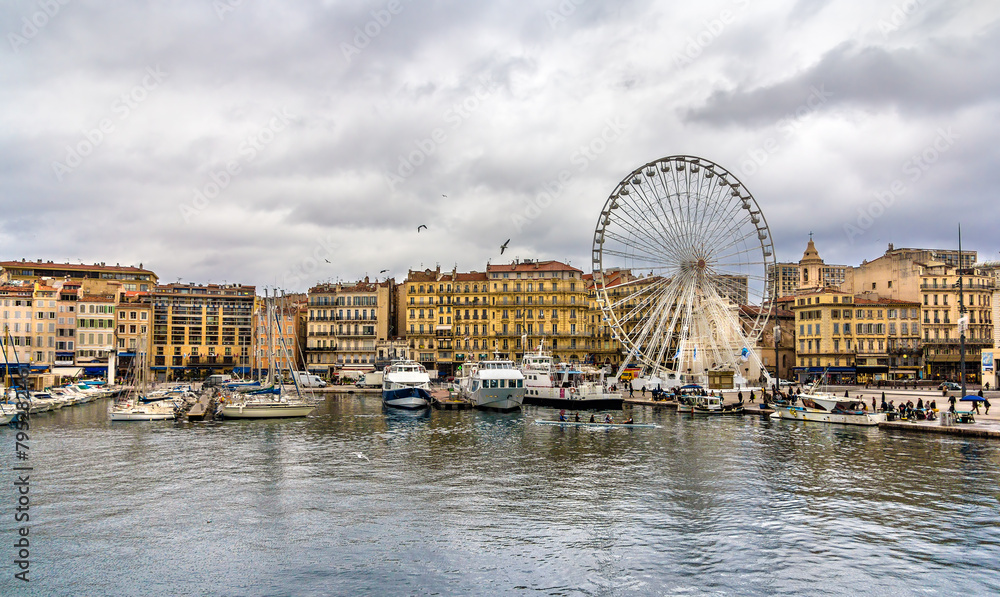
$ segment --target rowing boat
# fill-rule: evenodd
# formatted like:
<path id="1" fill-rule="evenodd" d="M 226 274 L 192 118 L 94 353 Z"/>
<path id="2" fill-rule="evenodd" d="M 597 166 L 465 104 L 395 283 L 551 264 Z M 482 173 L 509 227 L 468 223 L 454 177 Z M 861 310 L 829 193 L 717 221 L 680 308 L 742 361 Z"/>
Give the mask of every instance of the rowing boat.
<path id="1" fill-rule="evenodd" d="M 652 423 L 634 423 L 630 424 L 622 423 L 587 422 L 544 420 L 535 419 L 535 423 L 542 425 L 577 426 L 584 427 L 610 427 L 633 428 L 655 428 L 660 426 Z"/>

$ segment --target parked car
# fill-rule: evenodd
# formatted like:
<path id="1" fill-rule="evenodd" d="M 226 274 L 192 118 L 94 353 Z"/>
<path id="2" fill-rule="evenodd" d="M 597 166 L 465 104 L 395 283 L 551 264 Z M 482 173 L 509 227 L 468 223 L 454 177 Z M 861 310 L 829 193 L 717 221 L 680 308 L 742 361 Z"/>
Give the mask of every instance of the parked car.
<path id="1" fill-rule="evenodd" d="M 961 385 L 957 383 L 953 382 L 944 382 L 938 386 L 938 390 L 948 390 L 952 391 L 961 390 Z"/>
<path id="2" fill-rule="evenodd" d="M 785 387 L 795 385 L 794 382 L 784 379 L 778 379 L 776 384 L 780 387 Z"/>

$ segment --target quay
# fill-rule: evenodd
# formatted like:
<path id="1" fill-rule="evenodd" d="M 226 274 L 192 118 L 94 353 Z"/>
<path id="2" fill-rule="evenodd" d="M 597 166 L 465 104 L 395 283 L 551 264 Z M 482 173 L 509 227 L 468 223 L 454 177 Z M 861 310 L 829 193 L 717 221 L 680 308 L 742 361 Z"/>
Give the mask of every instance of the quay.
<path id="1" fill-rule="evenodd" d="M 887 421 L 878 424 L 879 428 L 916 432 L 957 435 L 971 437 L 1000 438 L 1000 408 L 996 409 L 991 405 L 991 414 L 985 414 L 985 408 L 980 406 L 980 414 L 974 414 L 975 423 L 966 423 L 942 424 L 941 418 L 934 421 Z M 938 390 L 910 390 L 891 388 L 860 388 L 853 386 L 835 386 L 827 389 L 838 395 L 848 392 L 850 398 L 870 402 L 873 397 L 880 401 L 883 391 L 887 399 L 900 404 L 910 400 L 938 401 L 938 415 L 947 413 L 949 395 L 959 397 L 957 392 L 942 393 Z M 623 399 L 627 406 L 647 406 L 655 408 L 677 409 L 678 403 L 673 400 L 663 400 L 655 401 L 636 392 L 634 397 Z M 745 414 L 768 417 L 774 411 L 760 403 L 759 391 L 754 391 L 758 401 L 752 404 L 748 402 L 749 390 L 743 390 Z M 725 404 L 736 403 L 738 390 L 724 390 L 723 395 Z M 1000 392 L 994 391 L 985 392 L 985 396 L 995 404 L 1000 404 Z M 958 413 L 969 413 L 969 403 L 959 403 Z"/>
<path id="2" fill-rule="evenodd" d="M 435 409 L 446 410 L 461 410 L 470 409 L 474 406 L 469 402 L 464 400 L 452 398 L 451 393 L 445 389 L 436 389 L 431 392 L 432 400 L 432 404 Z"/>

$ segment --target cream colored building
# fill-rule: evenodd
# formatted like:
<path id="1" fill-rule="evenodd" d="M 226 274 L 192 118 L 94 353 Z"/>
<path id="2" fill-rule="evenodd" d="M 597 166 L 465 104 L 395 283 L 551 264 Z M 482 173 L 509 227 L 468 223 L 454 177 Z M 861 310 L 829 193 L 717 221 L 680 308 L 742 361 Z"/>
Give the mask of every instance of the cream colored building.
<path id="1" fill-rule="evenodd" d="M 308 316 L 306 334 L 306 366 L 309 371 L 331 379 L 336 375 L 351 376 L 376 369 L 378 341 L 387 340 L 393 331 L 395 283 L 392 279 L 381 282 L 371 282 L 367 279 L 351 284 L 321 284 L 310 289 L 308 295 Z"/>
<path id="2" fill-rule="evenodd" d="M 84 368 L 84 375 L 106 375 L 112 353 L 116 350 L 116 310 L 117 296 L 108 294 L 102 295 L 82 294 L 77 301 L 76 334 L 76 349 L 75 366 Z"/>

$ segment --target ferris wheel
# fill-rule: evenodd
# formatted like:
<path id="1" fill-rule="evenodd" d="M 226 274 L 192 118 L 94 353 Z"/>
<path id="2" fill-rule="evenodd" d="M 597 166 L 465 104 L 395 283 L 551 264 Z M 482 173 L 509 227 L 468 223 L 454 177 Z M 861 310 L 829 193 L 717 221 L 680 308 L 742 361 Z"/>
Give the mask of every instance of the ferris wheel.
<path id="1" fill-rule="evenodd" d="M 630 365 L 638 365 L 655 377 L 671 371 L 678 380 L 685 374 L 698 379 L 712 370 L 727 370 L 750 379 L 767 374 L 755 349 L 769 317 L 773 295 L 767 272 L 776 265 L 771 234 L 759 206 L 745 186 L 730 172 L 711 161 L 691 156 L 669 156 L 641 166 L 622 179 L 604 205 L 595 230 L 593 245 L 593 273 L 598 302 L 611 335 L 627 353 L 618 374 Z"/>

